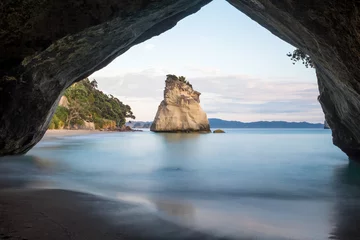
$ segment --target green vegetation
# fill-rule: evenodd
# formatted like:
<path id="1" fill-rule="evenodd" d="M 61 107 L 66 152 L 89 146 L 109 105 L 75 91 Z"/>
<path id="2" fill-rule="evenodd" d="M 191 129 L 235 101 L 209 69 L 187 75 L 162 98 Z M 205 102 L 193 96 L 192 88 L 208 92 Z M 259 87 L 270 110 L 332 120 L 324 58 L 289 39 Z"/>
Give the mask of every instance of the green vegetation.
<path id="1" fill-rule="evenodd" d="M 192 86 L 189 82 L 189 80 L 188 82 L 184 76 L 181 76 L 177 77 L 177 76 L 172 74 L 168 74 L 167 76 L 166 74 L 167 79 L 173 80 L 177 80 L 182 82 L 186 84 L 192 88 Z"/>
<path id="2" fill-rule="evenodd" d="M 117 127 L 122 127 L 126 122 L 125 118 L 129 118 L 136 119 L 132 112 L 130 106 L 124 104 L 114 96 L 105 94 L 101 91 L 97 89 L 97 84 L 96 79 L 90 82 L 87 78 L 79 82 L 75 83 L 66 90 L 64 94 L 68 102 L 67 106 L 58 106 L 49 126 L 49 129 L 54 129 L 71 128 L 75 125 L 81 126 L 84 125 L 84 121 L 94 122 L 96 130 L 104 128 L 113 129 Z"/>
<path id="3" fill-rule="evenodd" d="M 301 60 L 303 64 L 304 64 L 306 68 L 315 68 L 315 67 L 309 55 L 308 55 L 301 50 L 299 49 L 295 49 L 292 53 L 290 52 L 286 55 L 289 57 L 290 57 L 294 64 L 299 61 Z"/>

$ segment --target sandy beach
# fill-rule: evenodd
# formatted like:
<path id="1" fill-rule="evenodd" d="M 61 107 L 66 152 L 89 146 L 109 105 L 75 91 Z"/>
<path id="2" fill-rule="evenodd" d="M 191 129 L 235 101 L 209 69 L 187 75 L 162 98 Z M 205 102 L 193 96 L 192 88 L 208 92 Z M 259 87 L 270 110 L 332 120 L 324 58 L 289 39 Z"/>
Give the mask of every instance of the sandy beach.
<path id="1" fill-rule="evenodd" d="M 166 221 L 156 214 L 148 211 L 142 206 L 89 194 L 60 189 L 29 189 L 26 178 L 16 179 L 7 176 L 12 170 L 21 175 L 20 169 L 7 169 L 6 164 L 0 164 L 0 240 L 8 239 L 13 240 L 43 240 L 47 239 L 54 240 L 76 239 L 83 240 L 143 239 L 218 239 L 213 236 Z M 107 133 L 100 131 L 74 130 L 48 130 L 43 140 L 54 137 L 82 135 L 88 134 Z M 9 160 L 0 161 L 0 163 L 4 163 Z"/>
<path id="2" fill-rule="evenodd" d="M 83 193 L 61 190 L 40 190 L 12 189 L 12 190 L 0 190 L 0 239 L 33 240 L 44 240 L 48 239 L 55 240 L 75 239 L 88 240 L 139 239 L 162 239 L 166 240 L 173 239 L 226 239 L 224 238 L 218 238 L 165 221 L 154 214 L 151 214 L 145 211 L 139 206 L 121 202 L 108 200 L 97 196 Z"/>
<path id="3" fill-rule="evenodd" d="M 108 133 L 112 133 L 115 131 L 108 131 L 90 130 L 67 130 L 63 129 L 61 130 L 47 130 L 44 136 L 44 138 L 60 137 L 65 136 L 70 136 L 87 135 L 91 134 Z"/>

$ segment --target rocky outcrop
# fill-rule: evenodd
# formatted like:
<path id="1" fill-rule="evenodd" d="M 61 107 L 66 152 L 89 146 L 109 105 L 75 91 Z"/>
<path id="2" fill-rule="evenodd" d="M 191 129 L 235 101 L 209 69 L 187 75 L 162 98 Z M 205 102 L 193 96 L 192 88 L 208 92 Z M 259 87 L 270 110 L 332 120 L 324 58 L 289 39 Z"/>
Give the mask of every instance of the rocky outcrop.
<path id="1" fill-rule="evenodd" d="M 61 95 L 65 88 L 106 65 L 134 45 L 161 33 L 176 25 L 177 21 L 196 11 L 211 0 L 166 0 L 152 1 L 148 0 L 136 1 L 112 0 L 107 1 L 99 0 L 86 1 L 80 0 L 56 0 L 50 1 L 32 0 L 24 1 L 2 0 L 0 7 L 0 155 L 24 153 L 40 140 L 46 130 Z M 360 159 L 360 125 L 358 120 L 360 113 L 360 22 L 359 18 L 360 6 L 358 0 L 337 1 L 309 0 L 298 1 L 292 0 L 227 0 L 235 7 L 266 28 L 278 37 L 295 46 L 311 56 L 316 68 L 320 93 L 319 98 L 327 122 L 332 130 L 333 142 L 353 159 Z"/>
<path id="2" fill-rule="evenodd" d="M 169 76 L 166 81 L 166 84 L 164 92 L 164 99 L 159 105 L 157 113 L 149 130 L 156 132 L 210 132 L 209 122 L 206 114 L 202 109 L 200 105 L 200 93 L 194 90 L 191 85 Z"/>
<path id="3" fill-rule="evenodd" d="M 300 49 L 309 55 L 315 64 L 320 94 L 318 99 L 325 114 L 326 121 L 332 130 L 333 142 L 351 158 L 355 160 L 360 160 L 360 126 L 359 122 L 360 108 L 360 22 L 359 14 L 360 6 L 357 0 L 338 1 L 306 0 L 302 1 L 286 0 L 227 0 L 234 6 L 277 36 Z"/>
<path id="4" fill-rule="evenodd" d="M 326 119 L 324 122 L 324 129 L 330 129 L 329 124 L 328 126 Z"/>
<path id="5" fill-rule="evenodd" d="M 61 106 L 67 108 L 69 107 L 69 102 L 66 96 L 61 96 L 58 106 Z"/>
<path id="6" fill-rule="evenodd" d="M 26 152 L 41 139 L 48 127 L 49 123 L 64 90 L 73 83 L 86 77 L 95 71 L 101 69 L 130 48 L 175 26 L 177 22 L 188 15 L 196 12 L 211 0 L 161 0 L 157 1 L 143 0 L 138 1 L 110 0 L 106 1 L 100 0 L 85 1 L 81 0 L 54 0 L 50 1 L 36 0 L 19 1 L 7 0 L 2 0 L 0 4 L 0 149 L 0 155 L 20 154 Z"/>
<path id="7" fill-rule="evenodd" d="M 212 132 L 214 133 L 225 133 L 225 131 L 221 129 L 217 129 Z"/>

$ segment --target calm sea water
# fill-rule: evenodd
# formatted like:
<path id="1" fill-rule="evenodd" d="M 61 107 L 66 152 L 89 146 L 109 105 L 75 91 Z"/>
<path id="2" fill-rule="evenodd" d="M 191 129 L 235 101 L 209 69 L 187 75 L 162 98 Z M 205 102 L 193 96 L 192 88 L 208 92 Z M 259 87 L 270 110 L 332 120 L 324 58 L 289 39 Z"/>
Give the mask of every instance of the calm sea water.
<path id="1" fill-rule="evenodd" d="M 226 129 L 227 134 L 156 134 L 151 132 L 111 133 L 53 138 L 42 141 L 25 156 L 7 159 L 3 159 L 2 164 L 14 170 L 11 177 L 31 179 L 30 187 L 53 187 L 85 191 L 140 204 L 172 221 L 229 236 L 250 236 L 256 239 L 298 239 L 304 240 L 339 239 L 343 240 L 360 239 L 360 168 L 355 163 L 350 163 L 345 155 L 331 143 L 331 131 L 322 129 Z"/>

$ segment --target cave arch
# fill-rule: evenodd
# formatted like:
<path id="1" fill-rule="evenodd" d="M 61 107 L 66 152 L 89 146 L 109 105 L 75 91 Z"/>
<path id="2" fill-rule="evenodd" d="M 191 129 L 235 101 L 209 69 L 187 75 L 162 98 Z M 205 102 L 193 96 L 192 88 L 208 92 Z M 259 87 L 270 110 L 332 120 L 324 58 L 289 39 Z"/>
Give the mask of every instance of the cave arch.
<path id="1" fill-rule="evenodd" d="M 161 0 L 157 1 L 95 0 L 64 0 L 37 0 L 19 1 L 5 0 L 0 5 L 0 45 L 0 136 L 0 155 L 22 154 L 26 152 L 42 138 L 61 95 L 68 86 L 106 65 L 133 46 L 174 27 L 179 20 L 197 11 L 212 0 Z M 319 0 L 290 1 L 286 0 L 228 0 L 228 2 L 280 38 L 309 54 L 315 63 L 320 94 L 319 99 L 327 121 L 333 132 L 333 142 L 352 158 L 358 159 L 360 155 L 360 129 L 357 118 L 360 114 L 359 94 L 360 90 L 359 80 L 360 44 L 358 34 L 360 23 L 357 17 L 360 5 L 356 0 L 326 2 Z"/>

